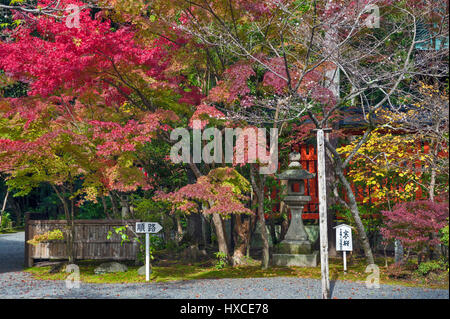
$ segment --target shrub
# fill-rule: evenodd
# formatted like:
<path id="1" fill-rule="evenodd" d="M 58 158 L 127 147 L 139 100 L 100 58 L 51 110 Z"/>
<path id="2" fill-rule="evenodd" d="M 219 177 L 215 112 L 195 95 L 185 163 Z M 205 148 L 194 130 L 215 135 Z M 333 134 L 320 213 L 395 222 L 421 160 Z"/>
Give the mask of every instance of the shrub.
<path id="1" fill-rule="evenodd" d="M 9 212 L 8 214 L 7 212 L 2 214 L 1 219 L 0 229 L 8 229 L 12 228 L 12 222 Z"/>
<path id="2" fill-rule="evenodd" d="M 399 239 L 404 247 L 409 248 L 418 252 L 422 252 L 425 248 L 429 248 L 440 243 L 438 233 L 446 224 L 446 220 L 449 216 L 448 203 L 438 203 L 427 200 L 409 202 L 396 204 L 392 211 L 382 211 L 385 220 L 385 224 L 381 229 L 381 233 L 385 240 Z"/>
<path id="3" fill-rule="evenodd" d="M 389 278 L 400 279 L 406 279 L 410 277 L 411 275 L 411 270 L 407 268 L 404 264 L 396 263 L 395 263 L 388 266 L 386 273 Z"/>
<path id="4" fill-rule="evenodd" d="M 438 261 L 430 261 L 428 262 L 424 262 L 419 265 L 417 270 L 415 271 L 419 274 L 423 276 L 425 276 L 431 272 L 438 270 L 443 270 L 446 268 L 445 267 L 442 262 Z"/>
<path id="5" fill-rule="evenodd" d="M 156 235 L 150 235 L 150 245 L 156 250 L 161 250 L 165 248 L 166 248 L 166 244 L 164 241 L 164 239 Z"/>
<path id="6" fill-rule="evenodd" d="M 220 269 L 224 268 L 227 264 L 228 259 L 226 254 L 222 252 L 216 252 L 215 255 L 218 260 L 215 266 L 217 268 L 215 269 Z"/>

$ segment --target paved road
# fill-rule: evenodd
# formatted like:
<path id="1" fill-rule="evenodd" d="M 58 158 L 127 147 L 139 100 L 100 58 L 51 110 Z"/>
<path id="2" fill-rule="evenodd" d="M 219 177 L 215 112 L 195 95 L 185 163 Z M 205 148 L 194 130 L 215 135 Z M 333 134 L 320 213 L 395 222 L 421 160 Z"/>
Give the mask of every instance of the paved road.
<path id="1" fill-rule="evenodd" d="M 221 298 L 225 299 L 232 298 L 254 299 L 265 298 L 320 298 L 320 281 L 315 279 L 290 278 L 286 277 L 268 278 L 200 280 L 167 283 L 117 284 L 91 284 L 81 283 L 79 288 L 67 289 L 64 281 L 49 281 L 33 280 L 30 275 L 21 271 L 23 264 L 23 247 L 24 233 L 0 235 L 0 299 L 7 298 L 133 298 L 165 299 L 172 298 L 186 299 Z M 367 289 L 364 284 L 350 282 L 334 281 L 332 285 L 332 297 L 340 299 L 355 299 L 366 298 L 377 299 L 381 298 L 394 299 L 449 299 L 449 290 L 442 290 L 400 287 L 402 286 L 381 285 L 380 289 Z"/>
<path id="2" fill-rule="evenodd" d="M 7 234 L 0 234 L 0 275 L 4 273 L 18 271 L 22 270 L 24 265 L 24 239 L 25 237 L 24 232 L 17 232 L 19 233 Z"/>

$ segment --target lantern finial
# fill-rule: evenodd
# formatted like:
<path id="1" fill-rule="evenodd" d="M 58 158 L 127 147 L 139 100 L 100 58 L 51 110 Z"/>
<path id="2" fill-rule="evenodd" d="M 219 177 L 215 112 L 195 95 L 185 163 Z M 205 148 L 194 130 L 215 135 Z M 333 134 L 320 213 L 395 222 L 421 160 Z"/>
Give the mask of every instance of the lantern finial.
<path id="1" fill-rule="evenodd" d="M 299 162 L 301 158 L 301 154 L 297 152 L 293 152 L 289 154 L 289 157 L 290 163 L 288 167 L 291 168 L 301 167 L 300 162 Z"/>

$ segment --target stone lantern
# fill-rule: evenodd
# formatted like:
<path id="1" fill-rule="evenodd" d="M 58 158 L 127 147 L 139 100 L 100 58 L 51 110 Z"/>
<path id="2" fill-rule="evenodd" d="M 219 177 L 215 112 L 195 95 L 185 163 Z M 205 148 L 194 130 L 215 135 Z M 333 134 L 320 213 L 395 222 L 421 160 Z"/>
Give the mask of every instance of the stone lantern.
<path id="1" fill-rule="evenodd" d="M 277 176 L 280 180 L 287 180 L 288 184 L 287 195 L 283 200 L 291 212 L 291 221 L 284 240 L 275 247 L 274 246 L 273 264 L 281 266 L 302 266 L 313 267 L 317 266 L 318 255 L 318 251 L 313 251 L 313 246 L 306 233 L 302 218 L 302 214 L 304 206 L 311 201 L 311 197 L 304 195 L 305 191 L 305 180 L 314 178 L 315 174 L 310 173 L 300 168 L 300 153 L 291 153 L 289 157 L 290 161 L 288 169 Z M 299 183 L 299 192 L 294 191 L 294 184 Z"/>
<path id="2" fill-rule="evenodd" d="M 127 195 L 123 195 L 121 196 L 120 197 L 121 211 L 121 215 L 122 219 L 124 219 L 128 218 L 130 211 L 129 202 L 129 198 Z"/>

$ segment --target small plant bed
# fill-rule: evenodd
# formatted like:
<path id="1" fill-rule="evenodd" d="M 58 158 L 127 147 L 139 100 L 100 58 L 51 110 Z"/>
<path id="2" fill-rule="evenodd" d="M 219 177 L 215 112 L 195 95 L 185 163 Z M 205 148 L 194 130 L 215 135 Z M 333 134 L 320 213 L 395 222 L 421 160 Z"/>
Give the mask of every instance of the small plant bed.
<path id="1" fill-rule="evenodd" d="M 159 259 L 152 264 L 152 273 L 150 277 L 150 282 L 165 282 L 185 280 L 204 279 L 247 278 L 276 277 L 292 277 L 321 279 L 320 267 L 311 268 L 299 267 L 270 267 L 265 270 L 261 269 L 260 262 L 250 259 L 248 265 L 236 267 L 226 266 L 217 268 L 217 261 L 213 259 L 195 263 L 182 262 L 175 260 Z M 433 270 L 424 277 L 415 270 L 406 270 L 406 276 L 393 276 L 391 270 L 386 270 L 383 257 L 376 260 L 376 261 L 380 269 L 380 284 L 399 285 L 413 287 L 435 288 L 448 289 L 449 285 L 447 270 L 439 272 Z M 95 274 L 94 269 L 102 262 L 94 261 L 81 261 L 76 263 L 80 268 L 80 281 L 88 283 L 145 283 L 145 276 L 137 274 L 140 266 L 136 266 L 132 263 L 128 265 L 128 271 L 120 273 L 100 274 Z M 338 280 L 358 282 L 364 283 L 366 278 L 369 274 L 365 273 L 366 265 L 365 260 L 361 258 L 355 258 L 349 263 L 347 274 L 343 273 L 342 258 L 330 259 L 330 280 Z M 35 279 L 44 280 L 65 280 L 69 274 L 63 271 L 56 273 L 49 273 L 50 267 L 35 267 L 25 270 L 32 274 Z"/>

